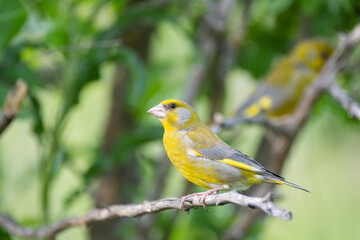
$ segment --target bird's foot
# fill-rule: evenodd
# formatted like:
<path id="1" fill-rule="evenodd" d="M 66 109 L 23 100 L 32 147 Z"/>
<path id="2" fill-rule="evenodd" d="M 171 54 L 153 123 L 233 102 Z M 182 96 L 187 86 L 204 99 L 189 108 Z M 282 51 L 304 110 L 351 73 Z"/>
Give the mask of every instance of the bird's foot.
<path id="1" fill-rule="evenodd" d="M 206 207 L 206 202 L 205 204 L 206 199 L 209 195 L 216 194 L 221 190 L 223 190 L 227 188 L 223 186 L 221 187 L 220 187 L 208 190 L 208 191 L 197 193 L 190 194 L 181 198 L 180 205 L 181 210 L 185 205 L 185 201 L 190 198 L 193 197 L 197 196 L 201 196 L 201 199 L 200 197 L 199 201 L 202 205 L 205 210 L 207 210 Z"/>

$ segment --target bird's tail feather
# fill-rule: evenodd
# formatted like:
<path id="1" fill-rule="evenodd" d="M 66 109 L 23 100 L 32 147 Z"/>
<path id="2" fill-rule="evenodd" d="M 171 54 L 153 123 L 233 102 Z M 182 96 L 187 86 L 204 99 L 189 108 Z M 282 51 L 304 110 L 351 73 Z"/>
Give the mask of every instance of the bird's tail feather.
<path id="1" fill-rule="evenodd" d="M 271 182 L 274 183 L 284 185 L 290 186 L 296 188 L 310 193 L 310 191 L 308 191 L 308 190 L 293 183 L 287 181 L 283 179 L 271 179 Z"/>
<path id="2" fill-rule="evenodd" d="M 269 174 L 267 178 L 266 177 L 267 181 L 266 182 L 279 184 L 284 185 L 290 186 L 296 188 L 310 193 L 310 191 L 306 190 L 306 189 L 295 184 L 287 181 L 281 176 L 266 169 L 265 169 L 268 174 Z"/>

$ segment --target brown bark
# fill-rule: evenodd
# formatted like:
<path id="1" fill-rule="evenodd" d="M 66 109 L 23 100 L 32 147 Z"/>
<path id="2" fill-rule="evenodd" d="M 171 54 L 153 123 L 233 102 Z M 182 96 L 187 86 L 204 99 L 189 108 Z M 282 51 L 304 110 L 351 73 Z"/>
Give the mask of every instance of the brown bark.
<path id="1" fill-rule="evenodd" d="M 110 114 L 104 136 L 102 155 L 105 156 L 111 154 L 117 139 L 134 128 L 133 124 L 134 120 L 128 108 L 129 91 L 131 80 L 130 71 L 124 66 L 118 63 L 114 76 Z M 96 207 L 103 207 L 109 205 L 123 203 L 128 203 L 132 201 L 131 197 L 125 189 L 129 189 L 132 185 L 135 187 L 139 180 L 136 171 L 138 169 L 137 162 L 133 154 L 126 163 L 115 167 L 101 176 L 99 181 L 99 185 L 94 195 Z M 147 59 L 151 33 L 153 32 L 153 27 L 147 24 L 136 24 L 125 31 L 122 35 L 123 44 L 135 51 L 144 63 Z M 91 227 L 91 239 L 96 240 L 104 239 L 113 240 L 118 239 L 116 232 L 118 225 L 122 223 L 120 219 L 110 219 L 106 221 L 93 223 Z"/>
<path id="2" fill-rule="evenodd" d="M 27 91 L 27 85 L 23 80 L 19 79 L 16 83 L 16 84 L 12 92 L 10 92 L 5 100 L 4 105 L 4 109 L 2 113 L 0 113 L 0 136 L 3 132 L 9 125 L 17 115 L 20 110 L 20 109 L 22 102 L 26 95 Z"/>

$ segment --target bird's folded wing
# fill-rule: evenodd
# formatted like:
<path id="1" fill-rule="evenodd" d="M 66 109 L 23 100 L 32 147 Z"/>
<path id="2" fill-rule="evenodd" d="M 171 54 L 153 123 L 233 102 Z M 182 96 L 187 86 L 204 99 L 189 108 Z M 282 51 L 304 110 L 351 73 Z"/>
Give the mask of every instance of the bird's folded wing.
<path id="1" fill-rule="evenodd" d="M 202 131 L 188 131 L 187 135 L 188 135 L 189 146 L 190 146 L 192 150 L 197 156 L 220 162 L 239 168 L 249 171 L 256 172 L 260 173 L 266 171 L 258 162 L 246 155 L 230 146 L 224 142 L 218 137 L 209 129 L 202 129 Z"/>

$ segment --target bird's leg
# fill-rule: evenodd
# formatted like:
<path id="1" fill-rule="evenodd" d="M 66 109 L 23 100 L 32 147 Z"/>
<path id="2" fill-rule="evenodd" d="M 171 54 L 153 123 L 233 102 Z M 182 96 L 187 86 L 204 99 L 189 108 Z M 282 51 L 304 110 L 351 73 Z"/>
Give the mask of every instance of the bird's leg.
<path id="1" fill-rule="evenodd" d="M 180 207 L 181 208 L 183 208 L 186 200 L 192 197 L 197 196 L 201 196 L 200 200 L 199 201 L 202 205 L 204 209 L 206 209 L 206 205 L 205 201 L 208 196 L 214 194 L 218 193 L 221 190 L 227 189 L 227 187 L 226 186 L 222 186 L 220 187 L 214 188 L 204 192 L 190 194 L 181 198 Z"/>
<path id="2" fill-rule="evenodd" d="M 220 190 L 222 190 L 226 188 L 223 186 L 216 188 L 208 190 L 209 191 L 203 192 L 202 196 L 199 201 L 200 202 L 201 202 L 204 209 L 206 209 L 206 205 L 205 201 L 208 196 L 213 194 L 217 194 Z"/>

